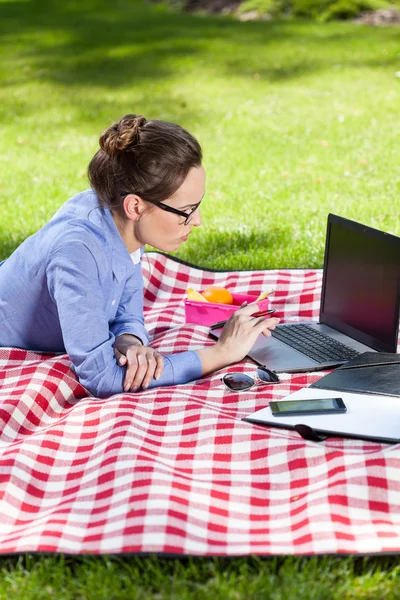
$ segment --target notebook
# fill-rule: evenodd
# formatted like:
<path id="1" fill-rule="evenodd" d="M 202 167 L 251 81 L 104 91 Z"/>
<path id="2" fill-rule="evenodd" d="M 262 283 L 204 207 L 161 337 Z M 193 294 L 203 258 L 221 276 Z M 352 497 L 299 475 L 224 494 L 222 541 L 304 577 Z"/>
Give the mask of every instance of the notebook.
<path id="1" fill-rule="evenodd" d="M 286 323 L 277 326 L 271 337 L 260 335 L 248 356 L 257 363 L 279 372 L 304 372 L 336 367 L 367 351 L 395 353 L 397 349 L 400 299 L 400 238 L 336 215 L 328 214 L 319 322 Z M 212 337 L 219 338 L 222 329 L 210 331 Z"/>
<path id="2" fill-rule="evenodd" d="M 295 400 L 313 400 L 332 397 L 340 397 L 344 402 L 347 409 L 345 413 L 337 414 L 290 416 L 274 416 L 269 406 L 259 410 L 242 420 L 256 424 L 294 430 L 305 439 L 315 441 L 322 441 L 328 437 L 344 437 L 362 439 L 385 443 L 400 443 L 400 432 L 398 416 L 400 405 L 400 398 L 376 394 L 376 395 L 335 391 L 310 387 L 301 389 L 281 400 L 285 402 Z"/>

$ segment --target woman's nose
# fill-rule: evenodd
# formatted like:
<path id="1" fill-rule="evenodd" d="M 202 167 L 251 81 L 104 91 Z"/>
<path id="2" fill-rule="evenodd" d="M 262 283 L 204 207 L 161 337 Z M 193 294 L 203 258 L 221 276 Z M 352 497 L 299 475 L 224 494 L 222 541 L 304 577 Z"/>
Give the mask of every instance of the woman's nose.
<path id="1" fill-rule="evenodd" d="M 194 213 L 192 218 L 191 220 L 191 224 L 196 227 L 201 225 L 202 221 L 200 211 L 200 206 Z"/>

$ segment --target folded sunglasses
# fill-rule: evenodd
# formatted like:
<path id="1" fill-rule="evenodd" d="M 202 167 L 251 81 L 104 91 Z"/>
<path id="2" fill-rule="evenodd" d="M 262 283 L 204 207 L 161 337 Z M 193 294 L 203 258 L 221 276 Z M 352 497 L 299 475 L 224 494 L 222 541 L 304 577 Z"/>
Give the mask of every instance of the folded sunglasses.
<path id="1" fill-rule="evenodd" d="M 280 383 L 280 379 L 276 372 L 264 367 L 257 367 L 257 378 L 255 379 L 243 373 L 235 372 L 228 373 L 221 378 L 227 388 L 232 391 L 242 391 L 247 390 L 258 384 L 273 384 Z"/>

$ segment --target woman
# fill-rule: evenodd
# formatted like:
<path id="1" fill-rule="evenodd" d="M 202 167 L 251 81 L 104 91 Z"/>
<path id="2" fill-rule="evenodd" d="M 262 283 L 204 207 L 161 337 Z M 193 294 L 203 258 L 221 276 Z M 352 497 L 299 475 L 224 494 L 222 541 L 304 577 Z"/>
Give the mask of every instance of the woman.
<path id="1" fill-rule="evenodd" d="M 80 382 L 94 395 L 99 397 L 156 386 L 185 383 L 240 360 L 246 355 L 260 333 L 269 334 L 279 319 L 253 318 L 254 306 L 241 307 L 229 320 L 215 345 L 198 350 L 162 356 L 149 346 L 143 318 L 143 284 L 140 262 L 146 243 L 165 252 L 176 251 L 201 222 L 199 207 L 205 192 L 205 172 L 201 164 L 202 154 L 198 142 L 179 125 L 128 114 L 104 131 L 100 138 L 100 148 L 91 161 L 88 170 L 91 189 L 75 196 L 65 203 L 48 223 L 28 239 L 0 266 L 0 346 L 15 347 L 68 353 Z"/>

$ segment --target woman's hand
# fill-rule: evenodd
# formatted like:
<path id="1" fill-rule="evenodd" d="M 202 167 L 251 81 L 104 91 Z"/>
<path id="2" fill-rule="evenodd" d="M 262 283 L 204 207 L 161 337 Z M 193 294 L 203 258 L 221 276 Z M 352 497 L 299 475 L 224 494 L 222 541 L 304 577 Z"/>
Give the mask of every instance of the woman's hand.
<path id="1" fill-rule="evenodd" d="M 140 387 L 147 389 L 153 377 L 157 379 L 161 376 L 164 366 L 164 360 L 162 356 L 152 348 L 147 346 L 143 346 L 137 338 L 128 334 L 123 334 L 117 338 L 114 347 L 115 358 L 120 366 L 126 365 L 126 372 L 124 380 L 124 392 L 134 392 Z"/>
<path id="2" fill-rule="evenodd" d="M 277 318 L 254 317 L 250 316 L 258 310 L 257 303 L 253 303 L 245 306 L 244 305 L 231 316 L 225 325 L 218 340 L 215 345 L 197 350 L 199 356 L 202 363 L 202 375 L 208 374 L 239 361 L 243 359 L 253 346 L 261 332 L 267 336 L 271 336 L 271 331 L 281 319 Z"/>
<path id="3" fill-rule="evenodd" d="M 216 346 L 219 350 L 228 360 L 227 364 L 231 364 L 239 361 L 243 359 L 254 345 L 258 337 L 261 333 L 267 336 L 271 336 L 271 332 L 279 322 L 280 318 L 251 317 L 252 313 L 257 312 L 257 307 L 254 303 L 242 307 L 232 314 L 226 323 L 216 344 Z"/>

